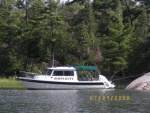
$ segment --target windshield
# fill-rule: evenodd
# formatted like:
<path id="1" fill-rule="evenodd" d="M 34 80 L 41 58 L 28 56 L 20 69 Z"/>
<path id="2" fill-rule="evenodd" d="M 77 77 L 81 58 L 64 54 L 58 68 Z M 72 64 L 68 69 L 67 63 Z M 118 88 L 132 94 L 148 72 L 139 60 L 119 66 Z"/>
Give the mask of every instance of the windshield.
<path id="1" fill-rule="evenodd" d="M 47 69 L 46 71 L 46 75 L 51 75 L 52 71 L 53 70 Z"/>

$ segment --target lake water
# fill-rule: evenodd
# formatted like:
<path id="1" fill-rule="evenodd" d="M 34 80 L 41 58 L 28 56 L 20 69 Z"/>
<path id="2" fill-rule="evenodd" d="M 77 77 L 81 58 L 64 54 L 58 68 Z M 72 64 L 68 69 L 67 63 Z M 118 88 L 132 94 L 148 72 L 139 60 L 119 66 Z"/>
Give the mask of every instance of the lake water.
<path id="1" fill-rule="evenodd" d="M 150 92 L 146 91 L 131 91 L 115 89 L 116 90 L 104 90 L 95 89 L 91 90 L 0 90 L 0 113 L 142 113 L 146 113 L 150 112 Z"/>

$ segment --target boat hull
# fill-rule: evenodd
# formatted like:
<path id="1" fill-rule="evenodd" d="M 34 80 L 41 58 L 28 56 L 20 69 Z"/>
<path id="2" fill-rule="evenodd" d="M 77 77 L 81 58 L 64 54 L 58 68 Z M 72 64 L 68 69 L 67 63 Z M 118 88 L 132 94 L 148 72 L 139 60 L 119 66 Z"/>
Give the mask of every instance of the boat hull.
<path id="1" fill-rule="evenodd" d="M 29 78 L 24 78 L 20 77 L 22 78 L 17 78 L 22 81 L 22 82 L 26 87 L 28 89 L 43 90 L 57 89 L 61 90 L 59 89 L 69 89 L 67 90 L 72 89 L 91 89 L 95 88 L 104 89 L 106 88 L 103 82 L 99 81 L 77 81 L 71 82 L 55 81 L 39 80 L 37 80 Z"/>

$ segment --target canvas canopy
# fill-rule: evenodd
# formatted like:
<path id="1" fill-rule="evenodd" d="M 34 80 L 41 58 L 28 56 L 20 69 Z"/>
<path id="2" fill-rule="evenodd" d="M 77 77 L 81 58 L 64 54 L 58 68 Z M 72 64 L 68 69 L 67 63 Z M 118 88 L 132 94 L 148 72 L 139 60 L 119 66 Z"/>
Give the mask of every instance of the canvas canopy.
<path id="1" fill-rule="evenodd" d="M 78 71 L 83 70 L 87 71 L 92 70 L 98 70 L 97 66 L 75 66 L 75 69 Z"/>

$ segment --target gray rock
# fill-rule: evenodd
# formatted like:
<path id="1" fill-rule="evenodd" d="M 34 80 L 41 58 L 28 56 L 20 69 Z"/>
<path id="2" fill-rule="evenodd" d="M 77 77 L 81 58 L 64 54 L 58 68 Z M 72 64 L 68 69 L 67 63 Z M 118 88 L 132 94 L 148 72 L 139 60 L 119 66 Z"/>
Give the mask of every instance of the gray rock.
<path id="1" fill-rule="evenodd" d="M 133 90 L 131 89 L 136 90 L 150 90 L 150 72 L 138 78 L 129 84 L 125 89 L 128 90 Z"/>

